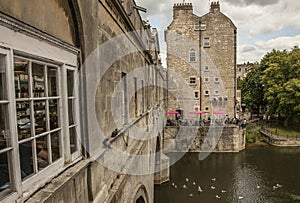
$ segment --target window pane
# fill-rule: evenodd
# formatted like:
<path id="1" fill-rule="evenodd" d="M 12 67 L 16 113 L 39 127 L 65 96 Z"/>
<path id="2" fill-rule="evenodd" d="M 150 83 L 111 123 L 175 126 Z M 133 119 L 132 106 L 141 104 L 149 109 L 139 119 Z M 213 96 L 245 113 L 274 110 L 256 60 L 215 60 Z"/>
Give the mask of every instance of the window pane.
<path id="1" fill-rule="evenodd" d="M 47 136 L 42 136 L 44 137 L 37 138 L 36 141 L 36 150 L 38 166 L 38 170 L 42 170 L 43 169 L 47 166 L 49 165 L 48 158 L 48 149 Z"/>
<path id="2" fill-rule="evenodd" d="M 25 60 L 16 58 L 14 58 L 14 72 L 15 86 L 15 90 L 16 98 L 25 98 L 29 97 L 29 84 L 28 86 L 29 81 L 28 76 L 28 70 L 29 62 Z"/>
<path id="3" fill-rule="evenodd" d="M 37 63 L 32 63 L 32 77 L 33 85 L 32 83 L 33 93 L 34 97 L 45 97 L 45 84 L 44 69 L 44 65 L 36 64 Z"/>
<path id="4" fill-rule="evenodd" d="M 71 153 L 73 153 L 77 151 L 77 141 L 76 143 L 77 137 L 77 133 L 75 127 L 71 128 L 70 128 L 69 132 L 70 136 L 70 149 Z"/>
<path id="5" fill-rule="evenodd" d="M 8 147 L 9 145 L 10 147 L 9 127 L 8 124 L 8 118 L 7 105 L 5 104 L 0 104 L 0 150 Z"/>
<path id="6" fill-rule="evenodd" d="M 33 167 L 32 145 L 33 146 L 31 141 L 29 142 L 23 143 L 19 145 L 20 164 L 21 168 L 21 174 L 22 180 L 33 173 L 34 172 Z"/>
<path id="7" fill-rule="evenodd" d="M 61 155 L 60 150 L 61 152 L 60 145 L 61 147 L 60 142 L 60 137 L 59 132 L 56 132 L 51 134 L 51 142 L 52 156 L 52 160 L 54 163 L 57 159 L 61 158 Z"/>
<path id="8" fill-rule="evenodd" d="M 0 154 L 0 192 L 4 190 L 9 188 L 10 186 L 10 180 L 9 169 L 9 165 L 8 161 L 7 152 Z"/>
<path id="9" fill-rule="evenodd" d="M 59 127 L 59 119 L 58 104 L 58 100 L 52 99 L 54 100 L 49 100 L 49 110 L 50 126 L 50 130 L 51 130 L 55 129 Z"/>
<path id="10" fill-rule="evenodd" d="M 1 55 L 0 53 L 0 100 L 6 100 L 7 98 L 7 93 L 6 86 L 7 88 L 6 81 L 6 68 L 5 55 Z"/>
<path id="11" fill-rule="evenodd" d="M 74 95 L 74 91 L 73 93 L 74 87 L 74 71 L 68 70 L 67 71 L 67 83 L 68 93 L 68 97 L 70 97 Z"/>
<path id="12" fill-rule="evenodd" d="M 35 133 L 36 135 L 40 134 L 44 132 L 46 132 L 46 114 L 45 107 L 46 101 L 35 101 L 34 103 L 34 107 L 35 125 Z"/>
<path id="13" fill-rule="evenodd" d="M 73 115 L 74 111 L 72 110 L 74 110 L 73 106 L 74 104 L 74 100 L 73 99 L 69 99 L 68 102 L 68 111 L 69 121 L 69 125 L 73 125 L 74 123 L 74 119 Z"/>
<path id="14" fill-rule="evenodd" d="M 16 108 L 17 120 L 18 132 L 18 136 L 19 140 L 20 140 L 31 137 L 31 129 L 30 110 L 30 102 L 16 102 Z"/>
<path id="15" fill-rule="evenodd" d="M 55 67 L 48 67 L 48 75 L 47 73 L 48 81 L 48 96 L 51 97 L 59 95 L 57 93 L 57 68 Z"/>

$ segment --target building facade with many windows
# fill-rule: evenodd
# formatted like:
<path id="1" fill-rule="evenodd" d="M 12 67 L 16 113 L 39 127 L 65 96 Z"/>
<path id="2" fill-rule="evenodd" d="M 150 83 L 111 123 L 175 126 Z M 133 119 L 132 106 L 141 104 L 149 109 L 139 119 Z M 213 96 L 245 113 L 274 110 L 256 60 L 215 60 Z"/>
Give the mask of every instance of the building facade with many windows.
<path id="1" fill-rule="evenodd" d="M 230 19 L 221 12 L 219 2 L 211 2 L 209 13 L 199 17 L 193 13 L 193 5 L 190 3 L 182 3 L 174 4 L 173 9 L 173 20 L 167 29 L 165 35 L 167 46 L 167 63 L 169 78 L 168 87 L 170 91 L 169 104 L 168 108 L 177 110 L 183 113 L 183 117 L 188 117 L 190 111 L 197 110 L 207 112 L 201 117 L 205 118 L 212 117 L 215 110 L 224 110 L 229 117 L 236 117 L 236 31 L 237 29 Z M 181 94 L 182 91 L 191 93 Z"/>

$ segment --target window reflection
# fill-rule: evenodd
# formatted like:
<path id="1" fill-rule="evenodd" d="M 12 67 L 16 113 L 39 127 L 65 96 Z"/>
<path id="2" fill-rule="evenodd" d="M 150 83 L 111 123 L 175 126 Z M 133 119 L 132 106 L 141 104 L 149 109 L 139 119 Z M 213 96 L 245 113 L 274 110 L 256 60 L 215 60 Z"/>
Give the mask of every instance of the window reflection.
<path id="1" fill-rule="evenodd" d="M 49 100 L 49 112 L 50 126 L 50 130 L 51 130 L 55 129 L 59 127 L 59 121 L 58 104 L 58 100 L 56 99 L 52 99 L 54 100 Z"/>
<path id="2" fill-rule="evenodd" d="M 51 134 L 51 141 L 52 157 L 52 161 L 54 162 L 61 157 L 61 149 L 60 140 L 60 136 L 58 132 L 56 132 Z"/>
<path id="3" fill-rule="evenodd" d="M 46 105 L 46 101 L 35 101 L 34 103 L 34 107 L 35 125 L 35 133 L 36 135 L 40 134 L 44 132 L 46 132 L 46 110 L 45 112 Z"/>
<path id="4" fill-rule="evenodd" d="M 47 140 L 47 136 L 42 136 L 44 137 L 37 138 L 36 141 L 36 150 L 38 166 L 38 170 L 42 170 L 43 169 L 49 165 L 48 157 L 49 151 Z"/>
<path id="5" fill-rule="evenodd" d="M 18 139 L 21 140 L 31 137 L 31 130 L 30 107 L 30 102 L 25 102 L 25 101 L 23 102 L 16 102 L 17 117 L 18 135 Z"/>
<path id="6" fill-rule="evenodd" d="M 0 154 L 0 192 L 4 190 L 9 188 L 10 186 L 10 179 L 9 168 L 8 157 L 7 152 L 5 152 Z"/>
<path id="7" fill-rule="evenodd" d="M 36 97 L 45 97 L 45 78 L 44 69 L 44 65 L 36 64 L 37 63 L 32 63 L 32 83 L 33 96 Z"/>
<path id="8" fill-rule="evenodd" d="M 5 100 L 7 99 L 6 80 L 6 68 L 5 55 L 1 55 L 0 53 L 0 100 Z"/>
<path id="9" fill-rule="evenodd" d="M 27 142 L 19 144 L 19 150 L 20 160 L 21 172 L 22 180 L 24 180 L 24 179 L 34 173 L 33 165 L 33 146 L 32 141 L 28 141 L 30 142 Z"/>
<path id="10" fill-rule="evenodd" d="M 70 147 L 71 153 L 75 153 L 73 152 L 77 151 L 77 141 L 76 143 L 77 136 L 75 127 L 72 127 L 72 129 L 71 127 L 69 131 L 70 135 Z"/>
<path id="11" fill-rule="evenodd" d="M 5 104 L 0 104 L 0 150 L 3 149 L 8 148 L 6 147 L 10 146 L 9 131 L 8 120 L 7 116 L 8 114 L 7 109 L 7 105 Z"/>
<path id="12" fill-rule="evenodd" d="M 14 72 L 15 88 L 15 92 L 16 98 L 28 98 L 29 96 L 29 87 L 28 70 L 29 62 L 25 60 L 17 58 L 14 58 Z"/>
<path id="13" fill-rule="evenodd" d="M 68 93 L 68 97 L 70 97 L 74 96 L 74 91 L 73 93 L 74 87 L 74 71 L 68 70 L 67 71 L 67 85 Z"/>
<path id="14" fill-rule="evenodd" d="M 48 96 L 50 97 L 57 96 L 57 68 L 55 67 L 48 67 L 48 71 L 47 75 L 48 75 L 47 81 L 48 79 Z"/>

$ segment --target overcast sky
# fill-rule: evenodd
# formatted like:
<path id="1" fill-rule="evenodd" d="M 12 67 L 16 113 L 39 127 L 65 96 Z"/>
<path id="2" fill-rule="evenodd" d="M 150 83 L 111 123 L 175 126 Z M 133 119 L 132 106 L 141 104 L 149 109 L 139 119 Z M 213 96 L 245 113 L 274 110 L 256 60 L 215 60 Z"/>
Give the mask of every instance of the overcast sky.
<path id="1" fill-rule="evenodd" d="M 230 18 L 237 27 L 238 38 L 237 39 L 238 49 L 237 58 L 239 63 L 260 61 L 265 54 L 273 49 L 281 50 L 285 49 L 289 50 L 296 45 L 300 46 L 300 0 L 219 0 L 221 8 L 221 12 Z M 172 21 L 173 3 L 182 3 L 184 0 L 135 0 L 138 5 L 147 8 L 147 13 L 141 13 L 144 19 L 148 18 L 152 27 L 155 27 L 159 30 L 161 43 L 163 43 L 163 32 Z M 209 10 L 209 0 L 185 0 L 185 2 L 193 3 L 194 13 L 199 16 L 206 14 Z M 165 51 L 162 50 L 162 58 L 165 58 Z M 164 49 L 165 45 L 161 44 L 162 49 Z"/>

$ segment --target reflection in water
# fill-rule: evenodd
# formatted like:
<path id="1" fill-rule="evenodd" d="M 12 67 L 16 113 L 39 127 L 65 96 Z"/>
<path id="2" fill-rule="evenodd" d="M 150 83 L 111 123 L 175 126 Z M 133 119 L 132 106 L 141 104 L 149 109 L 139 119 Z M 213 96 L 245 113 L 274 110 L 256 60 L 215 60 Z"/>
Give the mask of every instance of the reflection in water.
<path id="1" fill-rule="evenodd" d="M 254 202 L 258 203 L 275 202 L 299 202 L 300 198 L 300 148 L 276 148 L 265 145 L 251 146 L 244 151 L 239 153 L 212 154 L 206 159 L 199 162 L 197 153 L 188 153 L 179 161 L 170 168 L 171 173 L 170 182 L 155 187 L 155 203 L 204 202 Z M 174 158 L 174 154 L 168 154 L 172 160 Z"/>

